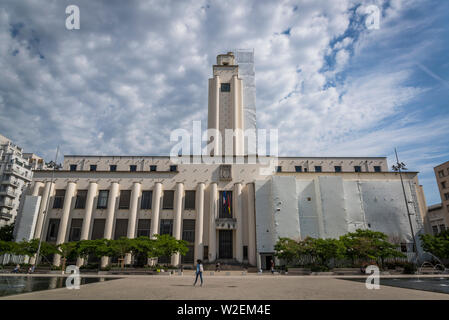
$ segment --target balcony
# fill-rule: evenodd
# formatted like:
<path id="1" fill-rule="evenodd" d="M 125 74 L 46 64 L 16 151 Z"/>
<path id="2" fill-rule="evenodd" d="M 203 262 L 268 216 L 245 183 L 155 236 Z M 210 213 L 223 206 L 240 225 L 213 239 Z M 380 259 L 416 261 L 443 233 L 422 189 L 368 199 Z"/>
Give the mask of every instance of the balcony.
<path id="1" fill-rule="evenodd" d="M 0 215 L 0 220 L 5 220 L 7 221 L 11 219 L 12 217 L 13 219 L 13 215 L 9 214 L 10 213 L 1 212 Z"/>
<path id="2" fill-rule="evenodd" d="M 11 201 L 7 201 L 3 200 L 4 201 L 0 201 L 0 208 L 3 207 L 9 208 L 12 209 L 13 207 L 13 203 Z"/>
<path id="3" fill-rule="evenodd" d="M 14 181 L 10 179 L 6 180 L 1 181 L 1 184 L 4 185 L 10 185 L 14 187 L 19 187 L 19 183 L 18 181 Z"/>
<path id="4" fill-rule="evenodd" d="M 14 191 L 10 190 L 4 190 L 0 191 L 0 197 L 1 195 L 10 197 L 15 198 L 17 197 L 17 195 Z"/>
<path id="5" fill-rule="evenodd" d="M 216 228 L 216 229 L 223 230 L 232 230 L 236 229 L 237 222 L 236 219 L 232 218 L 218 218 L 215 220 Z"/>
<path id="6" fill-rule="evenodd" d="M 6 174 L 9 174 L 14 175 L 20 178 L 25 180 L 30 181 L 32 180 L 31 176 L 28 176 L 23 173 L 21 173 L 18 169 L 14 167 L 8 166 L 5 171 Z"/>

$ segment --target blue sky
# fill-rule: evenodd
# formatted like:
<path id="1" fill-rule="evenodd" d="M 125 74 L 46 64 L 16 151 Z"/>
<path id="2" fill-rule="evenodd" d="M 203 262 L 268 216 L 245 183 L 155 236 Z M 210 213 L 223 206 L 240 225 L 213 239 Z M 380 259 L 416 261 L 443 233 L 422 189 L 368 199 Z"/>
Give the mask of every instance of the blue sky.
<path id="1" fill-rule="evenodd" d="M 440 201 L 433 170 L 434 166 L 449 160 L 449 105 L 449 2 L 433 0 L 360 0 L 244 1 L 52 1 L 41 2 L 5 0 L 0 8 L 0 132 L 29 151 L 51 159 L 59 143 L 64 154 L 125 154 L 134 155 L 167 154 L 170 150 L 169 132 L 178 128 L 190 129 L 192 120 L 207 121 L 207 83 L 216 55 L 232 48 L 253 48 L 255 52 L 258 128 L 279 128 L 280 154 L 294 156 L 387 156 L 391 167 L 395 147 L 410 170 L 417 171 L 429 205 Z M 65 6 L 78 4 L 81 15 L 81 29 L 69 31 L 65 27 Z M 366 29 L 364 7 L 376 5 L 381 13 L 379 29 Z"/>

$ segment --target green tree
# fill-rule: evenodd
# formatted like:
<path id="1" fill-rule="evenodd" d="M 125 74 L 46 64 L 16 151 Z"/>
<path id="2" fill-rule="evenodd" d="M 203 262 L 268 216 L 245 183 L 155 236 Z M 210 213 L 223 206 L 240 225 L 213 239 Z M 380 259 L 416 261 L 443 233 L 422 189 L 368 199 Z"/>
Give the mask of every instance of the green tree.
<path id="1" fill-rule="evenodd" d="M 156 257 L 168 257 L 176 253 L 179 253 L 184 256 L 188 251 L 187 242 L 183 240 L 178 240 L 172 236 L 167 234 L 161 235 L 156 234 L 155 237 L 156 238 L 155 245 L 155 252 Z"/>
<path id="2" fill-rule="evenodd" d="M 316 258 L 318 261 L 319 265 L 324 267 L 329 268 L 330 263 L 331 259 L 338 259 L 343 257 L 344 255 L 345 248 L 342 242 L 336 239 L 323 239 L 319 238 L 317 239 L 308 237 L 304 240 L 303 247 L 303 251 L 304 253 Z"/>
<path id="3" fill-rule="evenodd" d="M 14 223 L 13 223 L 9 225 L 6 225 L 0 228 L 0 241 L 6 241 L 8 242 L 13 241 L 13 237 Z"/>
<path id="4" fill-rule="evenodd" d="M 356 259 L 361 259 L 367 261 L 381 261 L 382 266 L 385 258 L 404 257 L 406 256 L 399 251 L 398 250 L 398 246 L 389 242 L 386 234 L 376 231 L 358 229 L 354 232 L 346 234 L 340 237 L 340 240 L 344 245 L 346 249 L 344 254 L 349 258 L 351 258 L 354 264 Z"/>
<path id="5" fill-rule="evenodd" d="M 300 243 L 299 242 L 292 239 L 286 238 L 279 238 L 274 248 L 276 253 L 275 254 L 276 257 L 285 261 L 287 265 L 294 261 L 294 260 L 298 259 L 301 254 L 302 248 Z"/>
<path id="6" fill-rule="evenodd" d="M 112 255 L 118 257 L 121 265 L 121 268 L 124 268 L 125 258 L 126 254 L 131 253 L 133 247 L 132 244 L 132 239 L 126 238 L 127 237 L 122 237 L 117 240 L 114 240 L 110 241 L 109 245 L 112 252 Z"/>
<path id="7" fill-rule="evenodd" d="M 91 256 L 96 256 L 96 251 L 97 253 L 96 247 L 101 244 L 101 239 L 100 241 L 96 240 L 81 240 L 77 242 L 76 253 L 77 257 L 84 258 L 82 259 L 86 260 L 88 256 L 93 255 Z"/>
<path id="8" fill-rule="evenodd" d="M 156 240 L 151 239 L 148 237 L 142 236 L 134 239 L 130 239 L 131 249 L 131 253 L 134 255 L 135 263 L 141 266 L 146 264 L 149 258 L 157 257 L 156 246 Z"/>
<path id="9" fill-rule="evenodd" d="M 449 259 L 449 229 L 434 236 L 429 234 L 421 234 L 420 237 L 422 246 L 424 250 L 431 253 L 437 257 L 441 259 Z"/>
<path id="10" fill-rule="evenodd" d="M 61 257 L 62 261 L 62 270 L 65 270 L 66 262 L 68 258 L 76 258 L 77 256 L 77 252 L 78 242 L 66 242 L 68 243 L 63 243 L 58 245 L 57 247 L 58 253 Z"/>
<path id="11" fill-rule="evenodd" d="M 15 250 L 14 246 L 17 244 L 15 242 L 7 241 L 0 240 L 0 255 L 7 254 L 12 254 Z"/>

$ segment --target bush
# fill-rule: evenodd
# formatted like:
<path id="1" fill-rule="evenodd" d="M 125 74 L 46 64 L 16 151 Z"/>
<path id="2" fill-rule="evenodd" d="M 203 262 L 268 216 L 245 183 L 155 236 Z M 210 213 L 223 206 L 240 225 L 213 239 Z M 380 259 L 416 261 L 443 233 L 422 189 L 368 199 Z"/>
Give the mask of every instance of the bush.
<path id="1" fill-rule="evenodd" d="M 404 269 L 403 273 L 406 274 L 415 274 L 417 270 L 417 268 L 415 264 L 409 262 L 405 264 L 404 265 Z"/>

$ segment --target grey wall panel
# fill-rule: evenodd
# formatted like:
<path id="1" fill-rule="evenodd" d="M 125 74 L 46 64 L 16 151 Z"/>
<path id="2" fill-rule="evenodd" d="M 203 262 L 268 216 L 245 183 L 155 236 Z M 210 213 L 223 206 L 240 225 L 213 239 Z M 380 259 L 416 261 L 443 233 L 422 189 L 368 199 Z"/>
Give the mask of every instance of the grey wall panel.
<path id="1" fill-rule="evenodd" d="M 255 191 L 256 213 L 256 236 L 257 250 L 259 253 L 268 252 L 274 252 L 274 245 L 276 237 L 272 212 L 273 212 L 273 208 L 271 190 L 271 179 L 269 180 L 255 180 Z"/>
<path id="2" fill-rule="evenodd" d="M 296 188 L 298 204 L 299 218 L 300 234 L 302 239 L 305 239 L 307 237 L 312 237 L 316 238 L 319 237 L 318 215 L 316 209 L 316 203 L 315 201 L 317 196 L 315 191 L 314 180 L 296 180 Z"/>
<path id="3" fill-rule="evenodd" d="M 34 235 L 35 227 L 37 221 L 38 213 L 40 205 L 41 197 L 37 196 L 26 195 L 23 205 L 22 210 L 17 216 L 15 226 L 15 241 L 19 242 L 23 240 L 29 240 L 33 239 Z"/>
<path id="4" fill-rule="evenodd" d="M 401 241 L 412 242 L 411 232 L 401 185 L 400 181 L 370 181 L 361 183 L 361 188 L 366 217 L 366 221 L 370 229 L 383 232 L 392 237 L 400 239 Z M 406 196 L 411 200 L 410 190 Z"/>
<path id="5" fill-rule="evenodd" d="M 296 191 L 296 181 L 295 177 L 281 176 L 272 176 L 272 193 L 274 212 L 274 219 L 276 234 L 279 237 L 286 237 L 300 240 L 300 233 L 297 196 Z"/>
<path id="6" fill-rule="evenodd" d="M 333 176 L 320 176 L 318 179 L 319 183 L 323 216 L 323 221 L 324 233 L 323 238 L 336 238 L 348 232 L 348 223 L 346 214 L 345 203 L 343 188 L 343 182 L 341 177 Z"/>
<path id="7" fill-rule="evenodd" d="M 343 181 L 343 186 L 348 226 L 348 232 L 353 232 L 358 229 L 366 229 L 365 216 L 362 200 L 361 190 L 361 186 L 359 181 Z"/>

